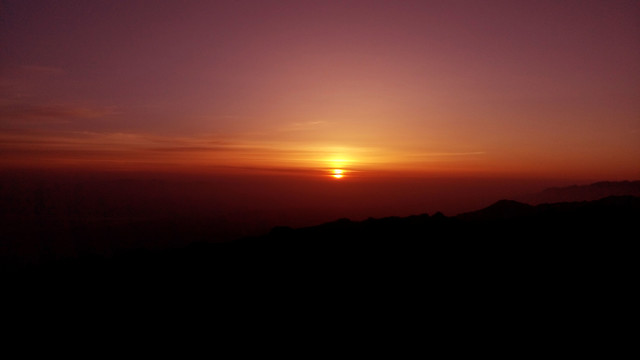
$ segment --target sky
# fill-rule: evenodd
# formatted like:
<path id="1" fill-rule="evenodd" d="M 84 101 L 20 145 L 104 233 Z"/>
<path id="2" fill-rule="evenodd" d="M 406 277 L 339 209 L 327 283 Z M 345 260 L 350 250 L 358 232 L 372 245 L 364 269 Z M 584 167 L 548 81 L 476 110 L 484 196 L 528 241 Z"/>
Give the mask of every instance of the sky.
<path id="1" fill-rule="evenodd" d="M 0 9 L 0 168 L 72 168 L 112 170 L 159 170 L 172 172 L 271 173 L 325 177 L 329 181 L 346 181 L 360 177 L 442 175 L 450 176 L 541 177 L 607 180 L 640 179 L 640 1 L 372 1 L 190 1 L 1 0 Z"/>

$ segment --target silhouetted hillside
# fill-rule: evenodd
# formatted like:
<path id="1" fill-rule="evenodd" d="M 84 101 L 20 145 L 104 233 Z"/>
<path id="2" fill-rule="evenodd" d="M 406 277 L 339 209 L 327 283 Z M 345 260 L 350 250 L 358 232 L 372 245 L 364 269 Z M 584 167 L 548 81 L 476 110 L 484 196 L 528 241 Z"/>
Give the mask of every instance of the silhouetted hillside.
<path id="1" fill-rule="evenodd" d="M 90 255 L 109 256 L 115 253 L 138 248 L 153 249 L 180 248 L 194 242 L 220 242 L 264 234 L 277 225 L 296 227 L 308 226 L 343 217 L 360 220 L 368 218 L 441 211 L 449 215 L 483 207 L 500 198 L 509 198 L 528 189 L 537 189 L 541 185 L 536 181 L 520 183 L 505 179 L 487 180 L 468 178 L 448 179 L 402 178 L 360 179 L 338 182 L 288 175 L 256 175 L 168 174 L 148 172 L 24 171 L 0 171 L 0 268 Z"/>
<path id="2" fill-rule="evenodd" d="M 618 182 L 604 181 L 586 185 L 575 185 L 567 187 L 556 187 L 547 189 L 539 193 L 522 196 L 517 200 L 532 204 L 585 201 L 590 201 L 612 196 L 640 196 L 640 181 L 620 181 Z"/>
<path id="3" fill-rule="evenodd" d="M 472 212 L 458 215 L 457 217 L 462 219 L 469 220 L 507 219 L 525 216 L 530 214 L 534 211 L 534 207 L 530 205 L 511 200 L 501 200 L 486 208 Z"/>
<path id="4" fill-rule="evenodd" d="M 112 257 L 93 256 L 47 264 L 31 269 L 41 275 L 59 278 L 89 277 L 93 279 L 116 278 L 128 281 L 142 275 L 146 278 L 182 277 L 197 278 L 206 277 L 208 281 L 234 282 L 273 279 L 296 281 L 320 278 L 342 283 L 349 279 L 368 282 L 384 279 L 401 283 L 431 279 L 437 274 L 447 279 L 463 277 L 467 279 L 489 276 L 504 280 L 556 272 L 573 271 L 592 273 L 614 269 L 631 264 L 624 261 L 637 241 L 640 218 L 640 197 L 609 197 L 598 201 L 549 204 L 534 206 L 504 200 L 479 211 L 448 217 L 439 213 L 432 216 L 426 214 L 407 217 L 392 217 L 355 222 L 345 219 L 310 227 L 296 229 L 280 227 L 263 236 L 246 238 L 226 243 L 195 243 L 183 248 L 166 250 L 136 250 L 117 254 Z"/>
<path id="5" fill-rule="evenodd" d="M 182 248 L 119 252 L 110 257 L 94 255 L 42 264 L 3 274 L 4 299 L 8 309 L 19 309 L 30 303 L 29 311 L 58 311 L 56 307 L 43 307 L 41 303 L 52 297 L 61 301 L 64 307 L 88 306 L 90 314 L 111 308 L 114 302 L 126 310 L 127 317 L 137 318 L 146 308 L 149 317 L 164 321 L 166 314 L 200 320 L 206 311 L 214 327 L 224 318 L 234 324 L 242 316 L 273 314 L 273 321 L 280 321 L 281 313 L 291 317 L 310 316 L 317 321 L 343 322 L 347 318 L 362 325 L 386 323 L 436 324 L 436 331 L 458 331 L 462 323 L 467 331 L 485 331 L 486 326 L 517 326 L 536 332 L 558 322 L 567 323 L 588 334 L 594 324 L 610 324 L 608 319 L 625 318 L 632 301 L 640 211 L 640 197 L 610 197 L 598 201 L 531 206 L 511 201 L 502 201 L 482 210 L 448 218 L 440 213 L 353 221 L 345 219 L 305 228 L 277 227 L 267 234 L 224 243 L 198 242 Z"/>

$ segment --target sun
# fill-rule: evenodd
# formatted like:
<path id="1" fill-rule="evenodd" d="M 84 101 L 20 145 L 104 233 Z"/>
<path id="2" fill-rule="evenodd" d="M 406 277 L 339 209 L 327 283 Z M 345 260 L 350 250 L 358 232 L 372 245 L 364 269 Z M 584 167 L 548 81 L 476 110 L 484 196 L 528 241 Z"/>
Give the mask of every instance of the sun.
<path id="1" fill-rule="evenodd" d="M 341 169 L 334 169 L 333 168 L 331 177 L 332 176 L 337 179 L 339 179 L 343 178 L 344 174 L 344 171 Z"/>

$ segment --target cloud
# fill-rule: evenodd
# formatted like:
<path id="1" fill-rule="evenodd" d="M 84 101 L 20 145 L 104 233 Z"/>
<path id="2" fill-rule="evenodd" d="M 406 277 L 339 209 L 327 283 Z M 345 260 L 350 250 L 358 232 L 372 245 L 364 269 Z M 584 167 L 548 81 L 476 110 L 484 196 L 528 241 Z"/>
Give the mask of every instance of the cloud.
<path id="1" fill-rule="evenodd" d="M 31 165 L 55 163 L 79 163 L 97 165 L 111 163 L 134 170 L 139 166 L 159 168 L 176 167 L 198 169 L 233 169 L 251 171 L 274 171 L 307 173 L 323 171 L 329 168 L 341 168 L 350 171 L 364 171 L 375 168 L 392 169 L 416 169 L 428 163 L 428 169 L 434 169 L 443 164 L 459 164 L 477 160 L 486 153 L 481 151 L 465 152 L 427 152 L 416 149 L 409 151 L 391 147 L 341 146 L 324 142 L 306 142 L 258 139 L 241 135 L 231 136 L 212 135 L 176 136 L 145 133 L 48 130 L 41 127 L 37 129 L 22 128 L 0 132 L 0 152 L 4 156 L 0 164 L 12 161 Z"/>
<path id="2" fill-rule="evenodd" d="M 46 105 L 22 103 L 9 103 L 7 104 L 0 104 L 0 116 L 5 122 L 9 121 L 59 123 L 66 123 L 73 120 L 84 119 L 92 119 L 104 117 L 115 113 L 114 107 L 93 107 L 70 105 Z"/>
<path id="3" fill-rule="evenodd" d="M 0 132 L 0 151 L 4 158 L 0 163 L 19 162 L 33 166 L 50 163 L 85 163 L 102 164 L 111 162 L 135 168 L 136 164 L 144 164 L 152 166 L 190 166 L 196 168 L 213 168 L 260 169 L 267 171 L 274 169 L 286 169 L 291 172 L 295 169 L 316 169 L 326 167 L 325 160 L 330 158 L 335 151 L 329 147 L 315 146 L 276 142 L 259 141 L 237 137 L 224 137 L 205 135 L 179 137 L 137 133 L 74 131 L 57 131 L 41 129 L 15 129 L 13 130 Z"/>
<path id="4" fill-rule="evenodd" d="M 202 152 L 232 151 L 235 149 L 227 146 L 171 146 L 169 147 L 155 147 L 147 148 L 146 150 L 155 152 L 174 153 Z"/>
<path id="5" fill-rule="evenodd" d="M 69 131 L 57 131 L 29 129 L 17 129 L 0 132 L 0 150 L 18 152 L 27 150 L 32 151 L 39 149 L 43 151 L 58 150 L 83 150 L 89 153 L 95 150 L 105 150 L 122 151 L 139 154 L 145 153 L 151 155 L 155 153 L 175 154 L 206 152 L 247 150 L 251 147 L 228 141 L 221 141 L 213 140 L 207 137 L 174 137 L 135 133 L 115 132 Z"/>

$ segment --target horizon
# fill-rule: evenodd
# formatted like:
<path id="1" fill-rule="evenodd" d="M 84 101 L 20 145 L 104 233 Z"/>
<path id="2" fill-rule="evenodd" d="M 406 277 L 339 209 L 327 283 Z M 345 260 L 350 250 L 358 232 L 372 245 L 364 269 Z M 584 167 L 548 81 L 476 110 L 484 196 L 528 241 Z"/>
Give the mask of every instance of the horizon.
<path id="1" fill-rule="evenodd" d="M 314 178 L 297 179 L 286 175 L 240 176 L 165 174 L 144 172 L 78 173 L 42 171 L 0 172 L 0 197 L 4 206 L 0 209 L 0 220 L 6 235 L 0 247 L 0 271 L 15 269 L 25 266 L 86 256 L 90 259 L 110 258 L 135 251 L 178 250 L 195 243 L 213 244 L 265 236 L 278 228 L 308 228 L 345 219 L 357 222 L 375 219 L 408 219 L 416 214 L 432 216 L 438 213 L 451 217 L 483 211 L 506 199 L 532 205 L 543 204 L 565 205 L 572 201 L 584 202 L 619 195 L 640 196 L 639 180 L 630 188 L 628 182 L 612 182 L 610 189 L 599 190 L 589 185 L 576 187 L 585 191 L 574 192 L 576 183 L 561 181 L 551 182 L 556 187 L 548 188 L 549 180 L 468 178 L 399 178 L 374 181 L 330 181 Z"/>
<path id="2" fill-rule="evenodd" d="M 416 1 L 266 1 L 86 1 L 6 0 L 0 6 L 0 194 L 3 200 L 3 222 L 23 226 L 28 235 L 32 224 L 74 233 L 74 227 L 102 225 L 100 237 L 109 234 L 111 224 L 132 223 L 140 219 L 187 219 L 197 228 L 200 220 L 212 222 L 218 240 L 258 233 L 275 226 L 307 226 L 340 218 L 361 219 L 441 212 L 448 216 L 485 207 L 499 200 L 525 196 L 553 187 L 640 179 L 640 3 L 636 1 Z M 46 241 L 42 238 L 31 239 L 37 247 Z"/>

